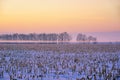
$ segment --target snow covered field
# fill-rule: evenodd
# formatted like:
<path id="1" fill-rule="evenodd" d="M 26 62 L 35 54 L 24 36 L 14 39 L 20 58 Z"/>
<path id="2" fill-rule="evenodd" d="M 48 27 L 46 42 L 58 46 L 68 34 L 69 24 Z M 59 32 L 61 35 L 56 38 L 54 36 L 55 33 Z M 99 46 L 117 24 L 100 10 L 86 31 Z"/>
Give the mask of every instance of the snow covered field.
<path id="1" fill-rule="evenodd" d="M 4 49 L 0 47 L 0 80 L 120 80 L 120 48 L 115 46 L 116 45 L 110 45 L 105 47 L 105 45 L 99 46 L 96 49 L 94 45 L 90 47 L 90 45 L 84 46 L 76 47 L 76 45 L 68 45 L 69 46 L 63 45 L 59 46 L 56 44 L 52 45 L 53 47 L 46 47 L 45 46 L 41 48 L 45 49 L 40 49 L 37 50 L 32 48 L 28 49 L 27 50 L 27 46 L 26 49 L 13 49 L 16 46 L 16 47 L 20 48 L 21 47 L 14 45 L 8 46 L 12 49 L 6 49 L 6 46 L 4 46 Z M 60 49 L 54 50 L 53 49 L 54 46 L 54 49 L 55 49 L 56 45 L 60 47 L 58 48 Z M 72 47 L 71 50 L 73 47 L 76 48 L 70 51 L 69 52 L 69 47 Z M 80 50 L 81 47 L 83 48 L 85 48 Z M 39 48 L 37 47 L 36 47 L 33 45 L 35 48 Z M 94 47 L 92 50 L 91 47 Z M 103 48 L 103 49 L 101 48 L 102 46 Z M 45 50 L 46 48 L 48 49 L 46 50 Z"/>

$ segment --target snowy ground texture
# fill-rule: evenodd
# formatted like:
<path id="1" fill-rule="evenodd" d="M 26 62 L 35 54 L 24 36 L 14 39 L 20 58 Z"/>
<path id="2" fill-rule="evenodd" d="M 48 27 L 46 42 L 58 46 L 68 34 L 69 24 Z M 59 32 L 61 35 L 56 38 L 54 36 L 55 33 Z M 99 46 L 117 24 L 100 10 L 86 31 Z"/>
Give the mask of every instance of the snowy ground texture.
<path id="1" fill-rule="evenodd" d="M 99 51 L 93 52 L 84 52 L 80 51 L 74 52 L 69 52 L 59 51 L 61 52 L 53 51 L 44 51 L 28 50 L 24 50 L 20 49 L 22 50 L 0 50 L 0 80 L 120 80 L 120 51 L 112 52 L 103 52 Z"/>

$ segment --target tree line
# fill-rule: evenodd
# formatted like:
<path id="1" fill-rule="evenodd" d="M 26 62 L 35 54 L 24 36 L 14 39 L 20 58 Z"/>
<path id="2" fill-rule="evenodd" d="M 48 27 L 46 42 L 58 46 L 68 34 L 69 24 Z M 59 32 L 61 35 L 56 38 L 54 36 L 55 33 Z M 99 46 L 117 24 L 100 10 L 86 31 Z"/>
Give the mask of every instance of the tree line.
<path id="1" fill-rule="evenodd" d="M 36 34 L 37 33 L 24 34 L 20 34 L 16 33 L 12 34 L 4 34 L 0 35 L 0 40 L 25 40 L 30 41 L 28 40 L 33 41 L 57 41 L 64 42 L 68 42 L 72 40 L 72 36 L 68 33 L 66 32 L 62 32 L 64 33 L 58 33 L 60 34 L 54 33 L 47 33 L 49 34 L 44 33 Z M 96 37 L 91 36 L 87 36 L 84 34 L 79 33 L 78 35 L 77 33 L 76 41 L 81 42 L 96 42 L 97 38 L 96 40 Z"/>

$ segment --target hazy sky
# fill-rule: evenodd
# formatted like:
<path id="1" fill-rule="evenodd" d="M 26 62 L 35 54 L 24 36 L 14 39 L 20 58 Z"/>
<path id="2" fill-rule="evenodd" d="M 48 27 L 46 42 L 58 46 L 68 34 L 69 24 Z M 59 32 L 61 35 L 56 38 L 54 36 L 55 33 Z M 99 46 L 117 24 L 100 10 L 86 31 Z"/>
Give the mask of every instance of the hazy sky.
<path id="1" fill-rule="evenodd" d="M 32 32 L 60 32 L 64 31 L 73 32 L 97 32 L 116 31 L 120 31 L 120 25 L 117 11 L 115 8 L 115 4 L 113 0 L 1 0 L 0 5 L 0 16 L 0 32 L 27 32 L 25 33 Z"/>
<path id="2" fill-rule="evenodd" d="M 0 0 L 0 33 L 17 33 L 15 32 L 22 33 L 27 33 L 34 32 L 38 33 L 45 32 L 62 32 L 66 31 L 71 33 L 82 32 L 111 32 L 120 31 L 120 18 L 117 11 L 116 7 L 116 3 L 114 3 L 114 0 Z"/>

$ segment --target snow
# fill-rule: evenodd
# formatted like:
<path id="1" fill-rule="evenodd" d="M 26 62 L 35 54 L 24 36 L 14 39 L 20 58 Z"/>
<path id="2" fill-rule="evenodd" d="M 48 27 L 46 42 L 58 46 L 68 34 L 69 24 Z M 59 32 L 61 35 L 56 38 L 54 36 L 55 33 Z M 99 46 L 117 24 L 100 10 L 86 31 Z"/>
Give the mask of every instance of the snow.
<path id="1" fill-rule="evenodd" d="M 0 51 L 0 72 L 3 71 L 3 78 L 0 78 L 0 80 L 10 80 L 10 76 L 13 78 L 11 79 L 24 80 L 75 80 L 85 78 L 85 79 L 90 78 L 92 78 L 92 80 L 105 80 L 105 77 L 106 79 L 108 75 L 113 74 L 107 79 L 111 79 L 112 80 L 115 76 L 120 75 L 120 52 L 102 53 L 98 52 L 94 53 L 80 53 L 82 52 L 76 53 L 67 53 L 61 52 L 63 53 L 48 51 L 36 51 L 30 50 L 32 51 L 22 50 L 17 50 L 9 51 L 11 50 L 7 50 L 3 51 Z M 3 59 L 4 57 L 5 59 L 5 60 Z M 5 55 L 7 56 L 2 56 Z"/>

